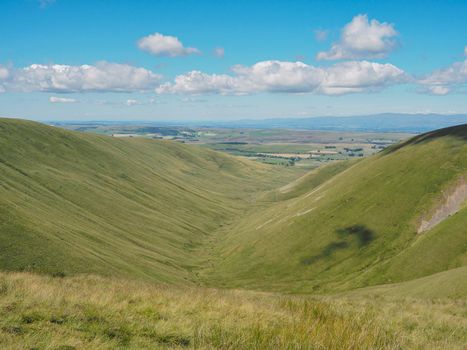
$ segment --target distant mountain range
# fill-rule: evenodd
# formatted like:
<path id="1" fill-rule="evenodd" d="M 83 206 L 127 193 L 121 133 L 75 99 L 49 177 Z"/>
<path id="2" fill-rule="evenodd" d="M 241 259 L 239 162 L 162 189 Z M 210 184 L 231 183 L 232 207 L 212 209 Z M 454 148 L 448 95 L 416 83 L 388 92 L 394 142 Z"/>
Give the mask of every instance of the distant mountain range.
<path id="1" fill-rule="evenodd" d="M 222 122 L 218 121 L 197 123 L 194 124 L 212 127 L 235 127 L 258 128 L 285 128 L 315 130 L 344 131 L 394 132 L 401 132 L 420 133 L 438 129 L 467 123 L 467 115 L 458 114 L 454 115 L 426 114 L 407 114 L 386 113 L 374 115 L 337 117 L 338 116 L 299 118 L 289 118 L 253 120 L 245 120 Z"/>
<path id="2" fill-rule="evenodd" d="M 340 131 L 397 132 L 420 133 L 426 132 L 438 129 L 467 123 L 467 114 L 452 114 L 448 115 L 436 114 L 411 114 L 385 113 L 381 114 L 358 116 L 331 116 L 299 118 L 279 118 L 257 119 L 246 119 L 230 121 L 184 121 L 180 120 L 150 121 L 139 121 L 135 120 L 127 121 L 94 121 L 90 122 L 76 121 L 51 121 L 50 123 L 54 125 L 77 124 L 108 124 L 112 125 L 121 124 L 160 126 L 180 126 L 203 127 L 240 128 L 279 128 L 313 130 Z"/>

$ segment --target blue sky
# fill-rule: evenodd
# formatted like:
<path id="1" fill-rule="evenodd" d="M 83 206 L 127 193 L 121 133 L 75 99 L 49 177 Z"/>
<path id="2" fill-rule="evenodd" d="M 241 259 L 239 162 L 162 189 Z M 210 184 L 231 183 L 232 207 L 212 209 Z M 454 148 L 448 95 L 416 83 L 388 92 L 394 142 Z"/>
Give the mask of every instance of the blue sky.
<path id="1" fill-rule="evenodd" d="M 43 120 L 61 119 L 86 120 L 120 119 L 149 120 L 227 119 L 367 114 L 389 112 L 467 113 L 466 85 L 467 81 L 467 1 L 155 1 L 1 0 L 0 8 L 0 115 Z"/>

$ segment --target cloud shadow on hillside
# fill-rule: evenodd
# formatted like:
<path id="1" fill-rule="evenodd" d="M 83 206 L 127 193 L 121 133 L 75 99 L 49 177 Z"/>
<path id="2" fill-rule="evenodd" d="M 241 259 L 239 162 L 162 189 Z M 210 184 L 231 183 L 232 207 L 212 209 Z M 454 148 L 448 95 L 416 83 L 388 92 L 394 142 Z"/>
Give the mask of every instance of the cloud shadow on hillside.
<path id="1" fill-rule="evenodd" d="M 357 238 L 359 246 L 361 247 L 366 245 L 370 243 L 374 238 L 374 232 L 365 226 L 363 225 L 355 225 L 351 226 L 348 226 L 348 227 L 336 230 L 337 233 L 342 237 L 354 236 Z"/>
<path id="2" fill-rule="evenodd" d="M 374 232 L 364 225 L 357 224 L 343 228 L 337 229 L 336 232 L 343 239 L 332 242 L 325 246 L 319 254 L 307 257 L 301 259 L 301 264 L 306 265 L 310 265 L 318 261 L 331 256 L 337 251 L 345 249 L 350 247 L 351 241 L 353 236 L 357 241 L 358 246 L 361 247 L 368 245 L 374 238 Z"/>

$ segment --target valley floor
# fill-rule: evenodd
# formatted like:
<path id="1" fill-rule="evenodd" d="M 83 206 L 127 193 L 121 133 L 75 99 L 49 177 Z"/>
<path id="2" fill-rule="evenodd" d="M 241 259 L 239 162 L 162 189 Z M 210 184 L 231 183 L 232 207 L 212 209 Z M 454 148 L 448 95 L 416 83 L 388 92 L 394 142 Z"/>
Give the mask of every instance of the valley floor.
<path id="1" fill-rule="evenodd" d="M 5 349 L 116 349 L 120 348 L 141 349 L 190 348 L 207 349 L 461 349 L 467 343 L 467 301 L 452 299 L 413 299 L 405 297 L 383 297 L 378 293 L 345 295 L 336 297 L 296 296 L 270 293 L 157 285 L 144 282 L 84 275 L 72 277 L 49 277 L 26 273 L 1 273 L 0 278 L 0 348 Z"/>
<path id="2" fill-rule="evenodd" d="M 31 122 L 0 120 L 0 269 L 0 349 L 169 349 L 464 349 L 467 342 L 467 204 L 462 196 L 453 201 L 451 195 L 467 176 L 467 125 L 422 134 L 366 159 L 331 163 L 300 176 L 303 170 L 257 163 L 206 149 L 169 141 L 132 138 L 123 139 L 76 133 Z M 420 234 L 416 232 L 422 220 L 438 224 Z"/>

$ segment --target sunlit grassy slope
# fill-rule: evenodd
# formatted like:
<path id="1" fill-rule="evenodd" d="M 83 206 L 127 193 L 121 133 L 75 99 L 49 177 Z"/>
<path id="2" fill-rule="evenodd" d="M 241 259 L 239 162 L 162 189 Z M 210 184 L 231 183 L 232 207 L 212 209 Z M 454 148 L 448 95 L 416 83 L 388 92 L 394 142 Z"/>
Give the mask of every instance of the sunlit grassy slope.
<path id="1" fill-rule="evenodd" d="M 375 286 L 352 290 L 342 295 L 368 297 L 378 296 L 400 298 L 414 298 L 437 299 L 449 298 L 452 299 L 466 299 L 467 291 L 467 266 L 460 267 L 437 273 L 427 276 L 403 282 Z"/>
<path id="2" fill-rule="evenodd" d="M 219 236 L 213 244 L 215 253 L 203 275 L 210 285 L 302 292 L 328 292 L 409 280 L 465 265 L 467 261 L 467 206 L 425 233 L 416 234 L 422 216 L 427 216 L 442 199 L 443 190 L 447 190 L 467 175 L 467 124 L 418 136 L 379 154 L 352 164 L 343 165 L 337 175 L 333 175 L 336 165 L 323 169 L 329 176 L 320 177 L 320 171 L 270 194 L 266 199 L 276 201 L 265 206 L 255 208 L 232 229 Z M 465 269 L 459 271 L 463 278 L 467 278 Z"/>
<path id="3" fill-rule="evenodd" d="M 1 273 L 0 278 L 0 306 L 2 313 L 0 320 L 0 348 L 5 349 L 184 349 L 356 349 L 462 349 L 467 340 L 465 316 L 467 309 L 465 300 L 446 299 L 434 302 L 430 300 L 351 296 L 335 298 L 300 296 L 288 296 L 259 292 L 166 286 L 143 282 L 93 276 L 55 278 L 25 273 Z"/>
<path id="4" fill-rule="evenodd" d="M 0 266 L 2 270 L 23 270 L 62 274 L 84 272 L 135 277 L 159 281 L 178 282 L 192 279 L 191 269 L 198 264 L 197 256 L 193 252 L 215 229 L 241 215 L 254 199 L 257 192 L 282 183 L 275 168 L 236 159 L 230 156 L 205 149 L 166 141 L 137 139 L 119 139 L 67 131 L 33 122 L 7 119 L 0 119 Z"/>
<path id="5" fill-rule="evenodd" d="M 319 168 L 294 181 L 290 169 L 263 165 L 194 146 L 159 140 L 123 139 L 72 132 L 32 122 L 0 119 L 0 266 L 2 270 L 44 272 L 59 275 L 85 272 L 174 283 L 191 282 L 218 287 L 236 287 L 293 292 L 336 292 L 373 285 L 407 281 L 467 265 L 467 206 L 423 234 L 417 234 L 418 225 L 442 199 L 442 193 L 467 175 L 467 126 L 454 127 L 418 136 L 364 160 L 335 163 Z"/>
<path id="6" fill-rule="evenodd" d="M 416 233 L 422 217 L 427 217 L 462 178 L 467 176 L 467 125 L 421 135 L 367 159 L 329 164 L 292 181 L 297 175 L 291 169 L 262 165 L 194 146 L 156 140 L 114 138 L 66 131 L 32 122 L 0 119 L 0 270 L 23 272 L 0 272 L 0 349 L 165 349 L 463 349 L 467 341 L 467 205 L 425 233 Z M 195 283 L 216 287 L 235 287 L 292 292 L 312 292 L 312 296 L 196 287 Z"/>

